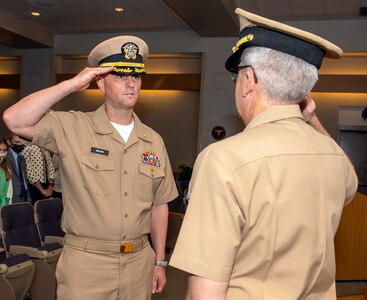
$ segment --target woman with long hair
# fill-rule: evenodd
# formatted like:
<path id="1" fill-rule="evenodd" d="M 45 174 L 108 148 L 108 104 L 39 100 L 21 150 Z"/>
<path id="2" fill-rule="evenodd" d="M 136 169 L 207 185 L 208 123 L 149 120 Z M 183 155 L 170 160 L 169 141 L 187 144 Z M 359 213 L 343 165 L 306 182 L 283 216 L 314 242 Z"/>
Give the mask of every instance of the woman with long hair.
<path id="1" fill-rule="evenodd" d="M 12 191 L 11 174 L 10 170 L 7 165 L 6 158 L 7 152 L 8 150 L 8 146 L 5 139 L 4 138 L 0 138 L 0 206 L 7 205 L 10 201 L 12 197 Z"/>

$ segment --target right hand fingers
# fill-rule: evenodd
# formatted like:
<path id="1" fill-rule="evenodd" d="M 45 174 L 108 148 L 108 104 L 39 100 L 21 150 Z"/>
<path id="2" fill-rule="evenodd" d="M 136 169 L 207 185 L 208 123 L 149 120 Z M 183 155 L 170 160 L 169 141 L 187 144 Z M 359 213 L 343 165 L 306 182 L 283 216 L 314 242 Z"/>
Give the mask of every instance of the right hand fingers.
<path id="1" fill-rule="evenodd" d="M 98 76 L 111 72 L 113 69 L 113 67 L 97 67 L 93 68 L 87 67 L 74 77 L 73 79 L 75 83 L 74 85 L 76 91 L 80 91 L 85 89 L 89 86 L 91 82 L 97 78 Z"/>

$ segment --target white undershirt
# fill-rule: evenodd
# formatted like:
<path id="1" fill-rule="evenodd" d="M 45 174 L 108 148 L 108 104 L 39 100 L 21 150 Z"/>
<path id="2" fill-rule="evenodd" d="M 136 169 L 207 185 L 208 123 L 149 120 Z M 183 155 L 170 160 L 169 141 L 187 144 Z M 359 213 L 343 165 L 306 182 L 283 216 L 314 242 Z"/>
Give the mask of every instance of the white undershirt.
<path id="1" fill-rule="evenodd" d="M 122 125 L 115 123 L 111 121 L 111 123 L 113 126 L 119 133 L 126 143 L 134 127 L 134 120 L 132 120 L 132 122 L 128 125 Z"/>

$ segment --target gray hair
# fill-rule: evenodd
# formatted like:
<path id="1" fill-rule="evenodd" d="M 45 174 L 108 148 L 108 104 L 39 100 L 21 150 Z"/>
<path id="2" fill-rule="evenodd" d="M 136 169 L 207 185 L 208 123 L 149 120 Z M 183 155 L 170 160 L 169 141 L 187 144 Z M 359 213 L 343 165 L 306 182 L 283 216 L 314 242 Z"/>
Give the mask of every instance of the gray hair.
<path id="1" fill-rule="evenodd" d="M 318 72 L 316 67 L 298 58 L 269 48 L 253 46 L 245 49 L 242 54 L 240 65 L 250 65 L 256 75 L 258 82 L 265 94 L 269 102 L 281 104 L 299 104 L 311 91 L 318 79 Z"/>

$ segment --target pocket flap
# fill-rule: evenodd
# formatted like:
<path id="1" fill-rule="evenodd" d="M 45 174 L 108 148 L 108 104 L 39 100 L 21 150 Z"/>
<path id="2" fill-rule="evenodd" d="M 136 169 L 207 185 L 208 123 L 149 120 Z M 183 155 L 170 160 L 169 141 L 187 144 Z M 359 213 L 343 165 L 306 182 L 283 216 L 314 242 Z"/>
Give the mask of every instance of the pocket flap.
<path id="1" fill-rule="evenodd" d="M 164 177 L 164 171 L 162 168 L 153 166 L 148 164 L 139 164 L 139 172 L 151 178 L 157 178 Z"/>
<path id="2" fill-rule="evenodd" d="M 82 163 L 91 168 L 98 171 L 99 170 L 105 171 L 108 170 L 114 170 L 114 161 L 109 159 L 99 157 L 88 155 L 82 155 Z"/>

